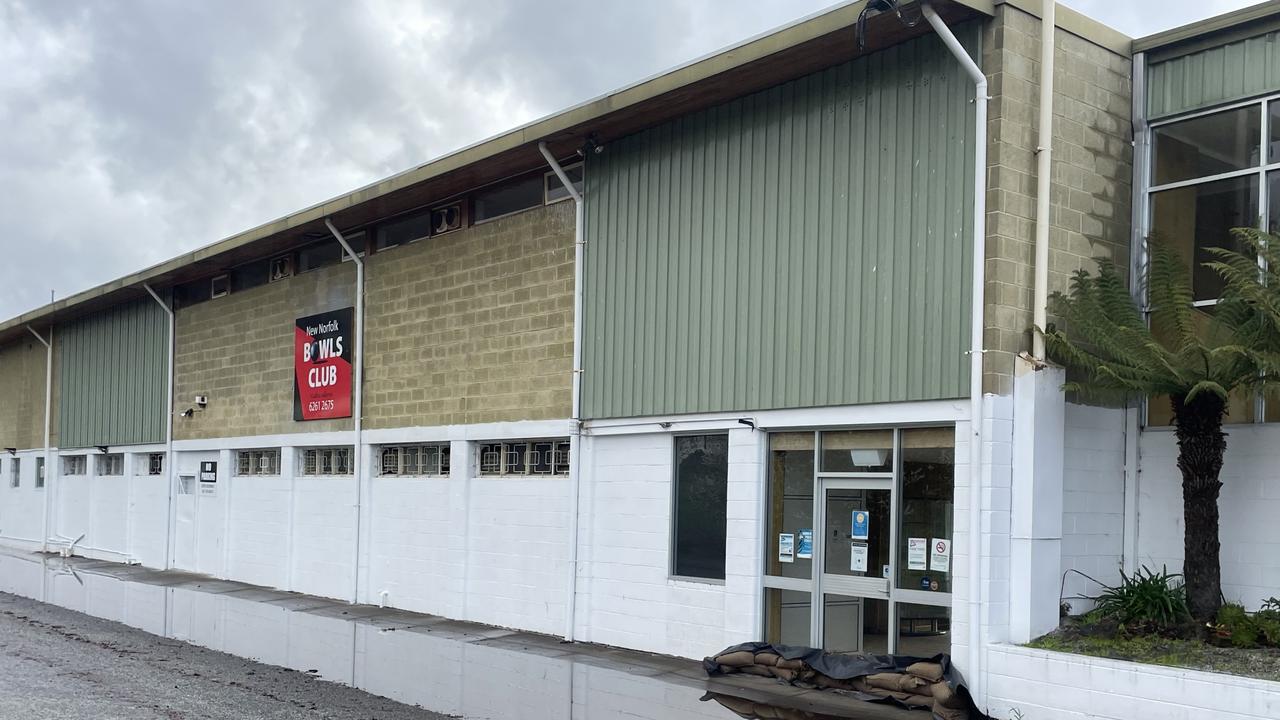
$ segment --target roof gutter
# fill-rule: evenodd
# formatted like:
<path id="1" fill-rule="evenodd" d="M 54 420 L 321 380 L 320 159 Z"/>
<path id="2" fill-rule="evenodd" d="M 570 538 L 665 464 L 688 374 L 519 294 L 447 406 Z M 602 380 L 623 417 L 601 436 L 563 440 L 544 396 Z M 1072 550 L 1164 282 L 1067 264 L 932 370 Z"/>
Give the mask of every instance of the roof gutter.
<path id="1" fill-rule="evenodd" d="M 537 147 L 572 198 L 575 208 L 574 253 L 574 288 L 573 293 L 571 401 L 569 482 L 570 488 L 570 506 L 568 548 L 568 581 L 564 641 L 574 642 L 578 564 L 578 543 L 580 523 L 581 451 L 581 426 L 582 331 L 584 242 L 583 235 L 584 205 L 581 193 L 577 190 L 559 162 L 548 149 L 546 142 L 542 140 Z"/>
<path id="2" fill-rule="evenodd" d="M 982 526 L 981 496 L 983 419 L 983 351 L 985 264 L 985 240 L 988 89 L 987 77 L 929 3 L 921 5 L 921 13 L 975 84 L 974 193 L 972 240 L 972 276 L 970 372 L 969 485 L 968 554 L 968 663 L 964 670 L 972 696 L 979 709 L 986 707 L 985 688 L 982 672 L 983 647 L 982 597 L 985 585 L 982 580 L 980 554 Z"/>

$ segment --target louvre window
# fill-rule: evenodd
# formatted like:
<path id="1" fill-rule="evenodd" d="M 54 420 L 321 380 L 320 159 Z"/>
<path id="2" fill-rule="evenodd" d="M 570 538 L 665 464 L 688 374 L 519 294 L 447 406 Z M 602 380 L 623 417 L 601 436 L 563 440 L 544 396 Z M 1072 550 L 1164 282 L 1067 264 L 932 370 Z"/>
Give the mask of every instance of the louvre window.
<path id="1" fill-rule="evenodd" d="M 380 462 L 380 474 L 384 476 L 448 476 L 450 472 L 450 447 L 447 443 L 438 444 L 387 446 L 382 448 Z"/>
<path id="2" fill-rule="evenodd" d="M 555 475 L 567 475 L 569 470 L 569 442 L 564 440 L 533 440 L 498 443 L 488 443 L 480 445 L 478 453 L 479 475 L 486 476 Z"/>
<path id="3" fill-rule="evenodd" d="M 264 450 L 246 450 L 237 452 L 237 475 L 246 476 L 269 476 L 280 475 L 280 449 L 266 449 Z"/>

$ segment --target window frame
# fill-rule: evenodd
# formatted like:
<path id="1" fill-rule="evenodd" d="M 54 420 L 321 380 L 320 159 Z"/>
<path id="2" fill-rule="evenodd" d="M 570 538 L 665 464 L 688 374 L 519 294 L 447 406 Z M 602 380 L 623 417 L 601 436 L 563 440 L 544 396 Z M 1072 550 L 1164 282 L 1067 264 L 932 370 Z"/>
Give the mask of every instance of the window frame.
<path id="1" fill-rule="evenodd" d="M 343 478 L 355 475 L 354 460 L 354 448 L 350 446 L 320 446 L 300 449 L 298 458 L 299 462 L 295 475 L 306 477 L 326 477 Z"/>
<path id="2" fill-rule="evenodd" d="M 570 475 L 570 441 L 566 438 L 534 438 L 532 439 L 513 439 L 478 442 L 473 457 L 475 463 L 476 477 L 495 478 L 562 478 Z M 499 448 L 498 468 L 497 472 L 484 470 L 486 449 L 495 447 Z M 536 460 L 531 459 L 535 453 L 551 452 L 550 468 L 544 472 L 535 471 Z M 517 446 L 522 454 L 521 471 L 512 471 L 509 461 L 510 453 L 517 450 Z M 549 448 L 542 450 L 535 449 L 542 444 L 550 444 Z"/>
<path id="3" fill-rule="evenodd" d="M 87 456 L 83 454 L 71 455 L 61 456 L 61 475 L 69 477 L 80 477 L 88 475 L 88 467 Z"/>
<path id="4" fill-rule="evenodd" d="M 1141 158 L 1140 183 L 1140 226 L 1134 242 L 1140 243 L 1140 254 L 1135 255 L 1134 273 L 1145 273 L 1147 257 L 1147 239 L 1151 235 L 1154 223 L 1153 210 L 1155 195 L 1161 192 L 1198 186 L 1233 179 L 1256 177 L 1258 186 L 1256 201 L 1258 210 L 1257 229 L 1267 231 L 1271 217 L 1268 176 L 1280 173 L 1280 159 L 1269 161 L 1272 140 L 1271 105 L 1280 102 L 1280 93 L 1273 93 L 1170 116 L 1147 122 L 1145 136 L 1146 154 Z M 1153 184 L 1157 160 L 1155 138 L 1160 128 L 1190 120 L 1233 111 L 1254 106 L 1259 109 L 1258 163 L 1251 167 L 1157 185 Z M 1241 422 L 1226 421 L 1224 425 L 1254 425 L 1267 423 L 1265 393 L 1255 392 L 1253 398 L 1253 420 Z M 1140 405 L 1141 425 L 1144 430 L 1173 431 L 1173 425 L 1150 425 L 1150 398 L 1145 398 Z M 1148 295 L 1144 292 L 1139 298 L 1141 311 L 1149 324 L 1152 309 Z M 1215 307 L 1220 299 L 1193 301 L 1192 306 L 1196 308 Z M 1267 269 L 1263 258 L 1258 257 L 1259 269 Z"/>
<path id="5" fill-rule="evenodd" d="M 452 467 L 451 446 L 449 442 L 413 443 L 379 445 L 378 464 L 378 477 L 411 479 L 420 478 L 450 478 Z M 434 472 L 424 472 L 424 452 L 428 450 L 434 450 L 437 455 Z M 415 451 L 417 459 L 413 465 L 418 469 L 413 472 L 406 472 L 406 449 Z M 396 457 L 396 472 L 387 472 L 387 459 L 393 451 Z"/>
<path id="6" fill-rule="evenodd" d="M 9 487 L 12 489 L 21 488 L 21 458 L 17 457 L 13 457 L 9 459 Z"/>
<path id="7" fill-rule="evenodd" d="M 107 453 L 95 456 L 95 477 L 124 477 L 124 453 Z M 114 467 L 118 462 L 118 468 Z"/>
<path id="8" fill-rule="evenodd" d="M 34 487 L 38 490 L 44 488 L 46 484 L 46 470 L 47 464 L 45 456 L 41 455 L 36 457 L 36 461 L 35 466 L 36 470 Z"/>
<path id="9" fill-rule="evenodd" d="M 242 477 L 279 477 L 281 473 L 281 448 L 251 448 L 235 450 L 235 460 L 234 475 Z M 261 458 L 271 458 L 273 462 L 268 463 L 270 472 L 263 472 Z M 248 463 L 243 462 L 247 459 Z"/>
<path id="10" fill-rule="evenodd" d="M 704 437 L 724 437 L 726 445 L 725 464 L 726 502 L 725 512 L 726 516 L 724 574 L 727 575 L 728 530 L 727 525 L 727 501 L 729 474 L 729 448 L 730 435 L 728 431 L 712 432 L 683 432 L 671 434 L 670 457 L 671 461 L 670 508 L 670 521 L 668 531 L 669 546 L 668 551 L 668 577 L 671 581 L 695 583 L 723 586 L 726 582 L 725 576 L 720 578 L 678 574 L 676 568 L 679 499 L 678 472 L 678 452 L 677 443 L 680 438 Z"/>

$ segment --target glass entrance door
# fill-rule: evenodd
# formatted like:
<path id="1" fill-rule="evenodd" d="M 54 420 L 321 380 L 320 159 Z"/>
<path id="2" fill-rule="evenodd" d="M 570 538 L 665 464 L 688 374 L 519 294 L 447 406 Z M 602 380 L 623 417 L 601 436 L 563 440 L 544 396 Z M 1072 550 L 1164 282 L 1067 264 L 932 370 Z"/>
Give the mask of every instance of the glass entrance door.
<path id="1" fill-rule="evenodd" d="M 764 638 L 771 642 L 818 647 L 835 652 L 897 653 L 924 656 L 950 651 L 950 547 L 954 486 L 954 427 L 922 428 L 813 431 L 770 434 L 766 561 L 764 584 Z"/>

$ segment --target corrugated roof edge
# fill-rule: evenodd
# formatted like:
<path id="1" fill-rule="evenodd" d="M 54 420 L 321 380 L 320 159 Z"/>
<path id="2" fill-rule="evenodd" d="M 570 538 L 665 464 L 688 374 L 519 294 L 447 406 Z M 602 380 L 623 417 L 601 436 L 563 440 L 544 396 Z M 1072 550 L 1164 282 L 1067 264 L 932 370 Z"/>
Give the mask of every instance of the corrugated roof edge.
<path id="1" fill-rule="evenodd" d="M 1163 60 L 1192 52 L 1202 46 L 1202 42 L 1210 36 L 1239 30 L 1244 26 L 1268 19 L 1280 18 L 1280 4 L 1273 0 L 1190 23 L 1165 31 L 1136 39 L 1133 44 L 1133 53 L 1151 53 L 1159 50 Z"/>
<path id="2" fill-rule="evenodd" d="M 42 324 L 42 320 L 59 312 L 119 290 L 134 287 L 182 267 L 267 238 L 412 185 L 464 168 L 471 164 L 613 112 L 672 91 L 854 24 L 868 0 L 849 0 L 621 88 L 483 140 L 378 181 L 141 270 L 34 309 L 0 323 L 0 335 L 28 324 Z M 1023 4 L 1028 0 L 934 0 L 963 7 L 992 17 L 998 2 L 1011 1 Z"/>

